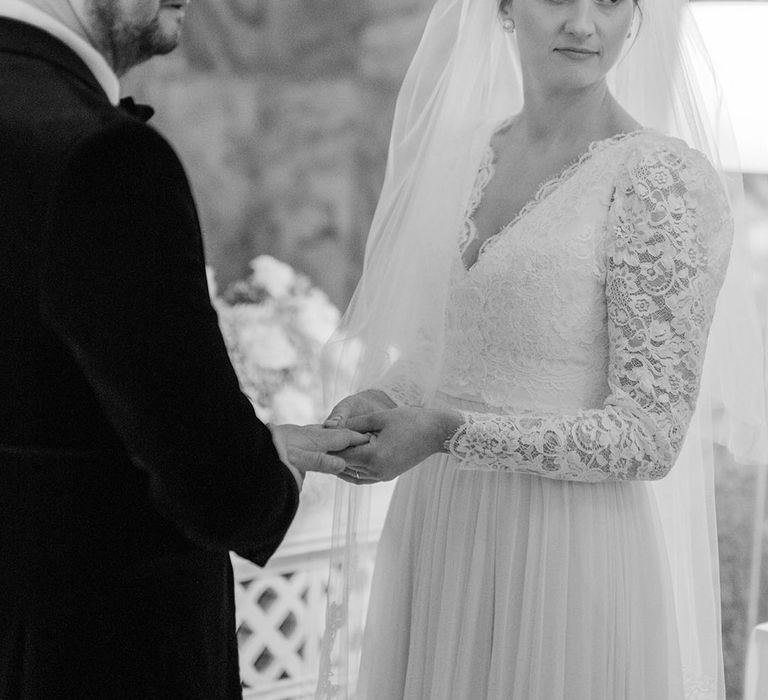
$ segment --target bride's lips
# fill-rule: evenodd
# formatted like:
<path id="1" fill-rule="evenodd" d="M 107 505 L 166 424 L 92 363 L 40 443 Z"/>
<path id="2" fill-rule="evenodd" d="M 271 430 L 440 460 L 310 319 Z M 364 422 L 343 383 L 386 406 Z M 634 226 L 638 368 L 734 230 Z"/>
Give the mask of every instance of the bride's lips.
<path id="1" fill-rule="evenodd" d="M 568 57 L 580 60 L 583 60 L 600 55 L 598 51 L 579 47 L 559 47 L 554 50 Z"/>
<path id="2" fill-rule="evenodd" d="M 161 8 L 173 9 L 178 10 L 185 10 L 188 4 L 189 4 L 189 0 L 170 0 L 161 2 Z"/>

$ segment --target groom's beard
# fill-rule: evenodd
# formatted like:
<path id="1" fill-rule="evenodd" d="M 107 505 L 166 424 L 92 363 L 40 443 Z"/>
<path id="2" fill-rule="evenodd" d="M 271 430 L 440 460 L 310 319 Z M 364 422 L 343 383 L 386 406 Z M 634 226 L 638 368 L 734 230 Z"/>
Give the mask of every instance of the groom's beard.
<path id="1" fill-rule="evenodd" d="M 122 75 L 131 68 L 155 56 L 169 53 L 177 47 L 180 37 L 180 29 L 173 31 L 163 31 L 160 21 L 160 8 L 153 17 L 141 21 L 125 17 L 116 0 L 91 0 L 88 8 L 92 25 L 98 33 L 98 40 L 112 58 L 113 68 L 118 76 Z"/>

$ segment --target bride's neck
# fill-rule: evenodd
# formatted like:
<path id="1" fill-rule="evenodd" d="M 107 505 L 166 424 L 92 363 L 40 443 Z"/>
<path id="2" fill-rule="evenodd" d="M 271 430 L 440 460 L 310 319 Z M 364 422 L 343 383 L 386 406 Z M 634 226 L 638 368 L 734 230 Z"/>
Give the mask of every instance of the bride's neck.
<path id="1" fill-rule="evenodd" d="M 637 125 L 616 101 L 606 86 L 604 82 L 576 91 L 543 94 L 532 90 L 526 91 L 524 105 L 518 117 L 518 125 L 527 140 L 531 143 L 545 146 L 550 145 L 579 143 L 602 139 L 619 132 L 629 130 Z"/>

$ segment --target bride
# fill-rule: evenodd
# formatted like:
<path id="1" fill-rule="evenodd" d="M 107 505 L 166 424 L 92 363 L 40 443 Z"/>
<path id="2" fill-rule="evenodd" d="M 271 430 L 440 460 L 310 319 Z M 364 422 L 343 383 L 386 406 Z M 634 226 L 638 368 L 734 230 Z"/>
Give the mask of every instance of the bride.
<path id="1" fill-rule="evenodd" d="M 729 260 L 733 227 L 729 193 L 703 103 L 706 87 L 694 81 L 687 2 L 672 0 L 437 0 L 398 100 L 385 183 L 369 241 L 364 274 L 339 336 L 338 354 L 357 353 L 356 393 L 338 403 L 325 425 L 372 433 L 370 444 L 342 452 L 348 465 L 341 478 L 355 485 L 398 479 L 378 549 L 356 691 L 328 666 L 341 617 L 331 614 L 319 697 L 349 694 L 368 700 L 664 700 L 724 698 L 711 498 L 712 431 L 707 412 L 695 407 L 716 400 L 717 380 L 702 382 L 708 336 Z M 345 484 L 346 499 L 358 498 Z"/>

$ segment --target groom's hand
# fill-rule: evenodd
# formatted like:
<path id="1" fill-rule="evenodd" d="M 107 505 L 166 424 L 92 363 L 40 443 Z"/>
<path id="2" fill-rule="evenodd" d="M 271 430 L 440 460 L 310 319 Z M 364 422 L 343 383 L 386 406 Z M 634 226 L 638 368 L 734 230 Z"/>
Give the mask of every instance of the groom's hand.
<path id="1" fill-rule="evenodd" d="M 391 480 L 420 463 L 435 453 L 445 451 L 444 444 L 464 422 L 461 414 L 451 411 L 421 408 L 401 407 L 362 416 L 351 417 L 346 422 L 347 428 L 359 432 L 371 432 L 370 442 L 360 446 L 352 446 L 339 454 L 349 466 L 338 475 L 347 482 L 359 484 Z"/>
<path id="2" fill-rule="evenodd" d="M 328 430 L 319 425 L 300 426 L 289 424 L 269 425 L 274 442 L 282 461 L 295 468 L 303 474 L 308 471 L 338 474 L 347 466 L 341 457 L 327 453 L 342 451 L 351 447 L 360 446 L 368 442 L 369 436 L 346 429 Z"/>
<path id="3" fill-rule="evenodd" d="M 347 421 L 352 417 L 368 415 L 396 407 L 396 403 L 383 391 L 375 389 L 369 389 L 347 397 L 338 403 L 333 409 L 323 424 L 325 428 L 340 428 L 347 427 Z"/>

